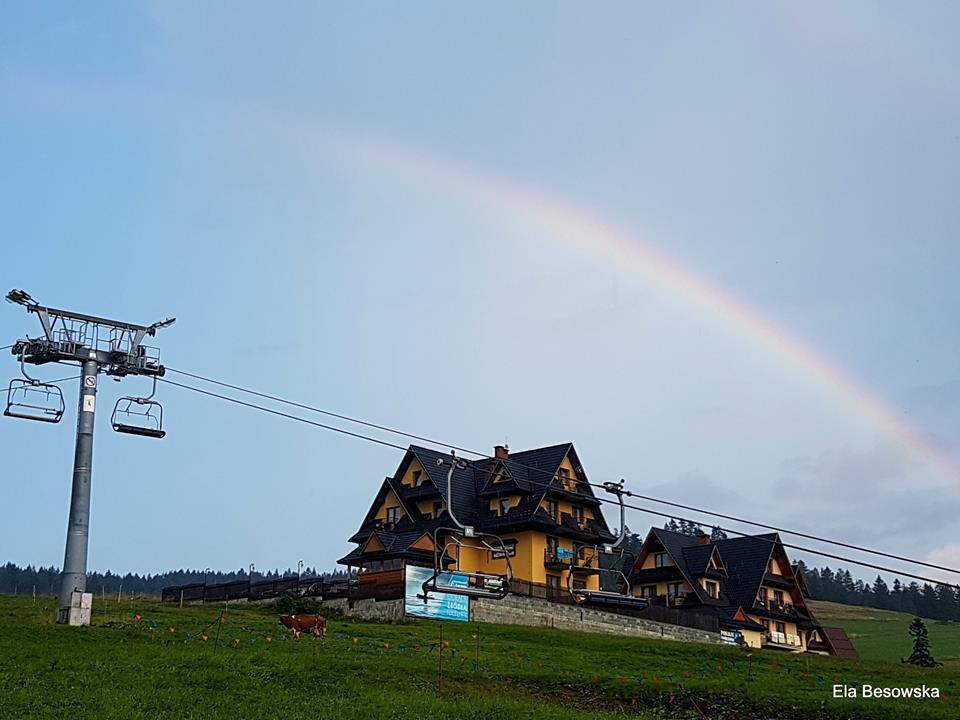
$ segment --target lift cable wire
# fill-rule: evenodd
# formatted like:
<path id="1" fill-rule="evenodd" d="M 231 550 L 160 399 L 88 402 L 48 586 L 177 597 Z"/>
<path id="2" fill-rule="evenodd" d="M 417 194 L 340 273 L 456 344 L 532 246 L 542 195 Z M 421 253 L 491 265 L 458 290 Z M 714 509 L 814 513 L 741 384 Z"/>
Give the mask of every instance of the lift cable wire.
<path id="1" fill-rule="evenodd" d="M 707 510 L 671 501 L 626 491 L 626 495 L 647 501 L 774 531 L 916 565 L 949 572 L 960 575 L 960 570 L 953 568 L 861 546 L 837 540 L 828 539 L 808 533 L 749 520 L 739 517 Z M 485 453 L 449 444 L 427 437 L 410 433 L 302 403 L 296 402 L 192 373 L 167 367 L 168 371 L 241 392 L 325 415 L 382 431 L 478 456 L 482 459 L 490 460 L 494 458 Z M 517 465 L 531 471 L 553 476 L 552 471 L 512 461 Z M 595 488 L 603 489 L 603 484 L 580 481 Z"/>
<path id="2" fill-rule="evenodd" d="M 291 414 L 268 408 L 217 393 L 183 384 L 164 378 L 157 377 L 159 381 L 164 383 L 223 400 L 239 405 L 321 428 L 396 449 L 407 451 L 406 447 L 380 439 L 364 435 L 334 426 L 321 423 Z"/>
<path id="3" fill-rule="evenodd" d="M 246 388 L 173 368 L 167 367 L 167 371 L 193 378 L 205 382 L 291 406 L 296 407 L 363 426 L 420 441 L 479 456 L 482 458 L 486 457 L 485 453 L 453 445 L 449 445 L 430 438 L 410 433 L 386 426 L 362 420 L 345 415 Z"/>
<path id="4" fill-rule="evenodd" d="M 246 407 L 339 433 L 362 440 L 405 451 L 407 448 L 387 441 L 317 422 L 291 414 L 275 410 L 210 391 L 162 378 L 157 378 L 161 382 Z M 949 583 L 939 580 L 822 551 L 787 543 L 780 541 L 781 546 L 813 555 L 837 560 L 851 564 L 918 580 L 935 585 L 946 585 L 960 590 L 960 585 Z M 644 507 L 625 503 L 623 507 L 674 520 L 697 524 L 701 523 L 691 519 Z M 745 537 L 750 536 L 774 545 L 777 541 L 730 528 L 717 527 L 722 531 Z M 597 496 L 596 501 L 619 506 L 620 502 Z M 550 483 L 528 481 L 532 484 L 549 487 Z M 947 571 L 960 574 L 958 571 L 947 568 Z M 816 541 L 822 539 L 813 537 Z"/>

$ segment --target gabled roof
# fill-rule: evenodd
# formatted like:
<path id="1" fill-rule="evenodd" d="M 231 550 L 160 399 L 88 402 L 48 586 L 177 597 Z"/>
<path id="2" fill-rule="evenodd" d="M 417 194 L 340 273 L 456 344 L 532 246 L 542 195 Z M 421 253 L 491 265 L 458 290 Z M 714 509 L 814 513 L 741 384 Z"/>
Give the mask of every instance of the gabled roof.
<path id="1" fill-rule="evenodd" d="M 780 543 L 778 533 L 768 533 L 754 536 L 746 536 L 715 541 L 725 564 L 728 576 L 727 593 L 731 603 L 748 608 L 753 607 L 776 543 Z"/>
<path id="2" fill-rule="evenodd" d="M 428 532 L 418 529 L 398 532 L 379 529 L 372 532 L 363 543 L 338 561 L 341 564 L 359 564 L 366 559 L 383 559 L 411 554 L 420 556 L 432 565 L 434 561 L 433 543 Z M 444 562 L 452 562 L 453 558 L 447 556 Z M 430 540 L 427 544 L 421 540 L 425 537 Z"/>
<path id="3" fill-rule="evenodd" d="M 412 514 L 411 509 L 404 503 L 402 495 L 393 479 L 388 477 L 384 479 L 358 531 L 348 541 L 353 542 L 361 542 L 368 534 L 373 525 L 375 517 L 379 508 L 384 502 L 391 490 L 396 497 L 405 515 L 397 525 L 398 529 L 403 529 L 403 525 L 407 525 L 409 529 L 413 529 L 415 525 L 414 521 L 419 518 L 420 514 L 416 507 L 411 508 L 416 515 Z"/>
<path id="4" fill-rule="evenodd" d="M 455 467 L 452 478 L 452 500 L 448 495 L 447 475 L 449 474 L 451 455 L 415 445 L 411 445 L 407 451 L 417 458 L 430 480 L 440 493 L 447 507 L 452 508 L 455 516 L 462 524 L 469 525 L 476 524 L 476 508 L 477 504 L 476 489 L 473 469 L 469 465 L 463 468 Z"/>
<path id="5" fill-rule="evenodd" d="M 860 657 L 844 629 L 837 627 L 821 627 L 822 635 L 825 642 L 834 655 L 842 658 L 857 659 Z"/>
<path id="6" fill-rule="evenodd" d="M 698 545 L 684 547 L 682 551 L 686 564 L 692 576 L 699 576 L 706 572 L 710 559 L 716 552 L 716 548 L 712 545 Z"/>
<path id="7" fill-rule="evenodd" d="M 649 532 L 638 554 L 634 568 L 638 571 L 644 559 L 649 553 L 651 546 L 655 540 L 663 547 L 687 582 L 700 602 L 706 605 L 727 605 L 732 600 L 726 592 L 725 584 L 721 584 L 720 598 L 710 597 L 697 578 L 704 573 L 714 549 L 712 545 L 704 545 L 700 543 L 699 537 L 654 527 Z"/>

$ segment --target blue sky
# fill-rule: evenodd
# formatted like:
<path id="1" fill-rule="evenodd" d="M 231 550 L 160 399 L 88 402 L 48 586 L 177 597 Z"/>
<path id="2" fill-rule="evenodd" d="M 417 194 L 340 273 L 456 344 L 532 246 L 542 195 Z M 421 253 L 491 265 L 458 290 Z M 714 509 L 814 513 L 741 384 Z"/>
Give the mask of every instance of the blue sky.
<path id="1" fill-rule="evenodd" d="M 960 504 L 960 477 L 932 473 L 848 403 L 730 327 L 721 317 L 581 240 L 561 243 L 560 231 L 442 171 L 449 166 L 497 187 L 516 187 L 589 212 L 733 295 L 846 371 L 960 463 L 960 330 L 956 325 L 960 162 L 955 5 L 848 3 L 802 8 L 792 3 L 672 6 L 562 3 L 282 5 L 161 3 L 64 5 L 0 10 L 0 190 L 1 286 L 25 288 L 44 303 L 146 323 L 174 314 L 180 321 L 160 335 L 164 363 L 471 447 L 486 448 L 506 440 L 516 449 L 573 440 L 592 480 L 619 479 L 646 493 L 960 565 L 953 529 Z M 401 453 L 162 387 L 170 434 L 161 443 L 112 434 L 101 411 L 95 451 L 90 567 L 147 572 L 177 567 L 332 566 Z M 68 418 L 56 428 L 4 419 L 0 426 L 4 476 L 0 560 L 60 564 L 69 496 L 75 386 L 70 386 Z M 34 319 L 11 305 L 0 312 L 1 345 L 37 330 Z M 104 384 L 102 405 L 146 383 Z M 627 522 L 637 530 L 663 520 L 636 513 Z M 387 160 L 363 147 L 401 148 Z"/>

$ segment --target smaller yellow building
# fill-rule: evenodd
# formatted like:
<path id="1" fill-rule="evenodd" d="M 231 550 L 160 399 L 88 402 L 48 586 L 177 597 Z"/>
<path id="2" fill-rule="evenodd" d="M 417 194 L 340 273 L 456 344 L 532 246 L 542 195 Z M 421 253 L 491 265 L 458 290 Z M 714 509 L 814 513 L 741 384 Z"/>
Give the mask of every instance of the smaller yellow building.
<path id="1" fill-rule="evenodd" d="M 721 628 L 735 634 L 739 641 L 749 646 L 776 648 L 798 652 L 829 650 L 823 641 L 822 629 L 806 605 L 802 577 L 790 563 L 778 534 L 774 533 L 715 540 L 706 535 L 692 535 L 653 527 L 646 537 L 629 576 L 633 594 L 646 597 L 651 603 L 716 616 Z"/>
<path id="2" fill-rule="evenodd" d="M 408 564 L 433 567 L 435 555 L 434 537 L 436 529 L 454 527 L 450 509 L 458 522 L 502 539 L 504 549 L 498 552 L 466 538 L 461 545 L 447 545 L 448 535 L 437 533 L 440 545 L 448 550 L 441 563 L 448 569 L 472 573 L 506 574 L 508 555 L 515 586 L 532 592 L 535 586 L 543 586 L 543 596 L 549 599 L 574 589 L 600 589 L 599 547 L 614 540 L 573 444 L 569 443 L 514 453 L 498 445 L 493 456 L 454 470 L 451 494 L 446 486 L 451 456 L 412 444 L 392 476 L 385 478 L 358 531 L 349 539 L 358 546 L 338 562 L 359 570 L 361 576 L 400 568 Z"/>

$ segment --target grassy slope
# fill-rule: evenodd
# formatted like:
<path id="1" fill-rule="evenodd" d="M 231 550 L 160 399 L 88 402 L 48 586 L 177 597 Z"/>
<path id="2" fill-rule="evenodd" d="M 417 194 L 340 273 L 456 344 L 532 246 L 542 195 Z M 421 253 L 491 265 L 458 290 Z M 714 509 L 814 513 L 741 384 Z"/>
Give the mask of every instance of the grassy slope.
<path id="1" fill-rule="evenodd" d="M 400 625 L 332 621 L 327 641 L 280 641 L 275 614 L 265 608 L 231 605 L 220 648 L 213 645 L 218 609 L 208 606 L 179 609 L 146 601 L 135 608 L 97 607 L 94 628 L 76 629 L 52 625 L 52 601 L 0 596 L 0 717 L 185 717 L 492 718 L 568 718 L 575 706 L 578 718 L 641 717 L 699 717 L 676 687 L 684 682 L 710 718 L 959 717 L 960 705 L 948 683 L 960 681 L 957 667 L 923 671 L 891 663 L 845 661 L 759 652 L 751 658 L 742 649 L 501 626 L 483 626 L 479 672 L 472 671 L 475 626 L 445 622 L 443 629 L 458 657 L 445 653 L 442 698 L 436 695 L 437 652 L 428 649 L 437 639 L 438 624 L 429 620 Z M 910 686 L 925 682 L 938 685 L 951 695 L 946 702 L 835 700 L 830 697 L 831 682 Z M 212 624 L 208 643 L 197 639 L 201 631 Z M 132 625 L 133 610 L 139 610 L 145 620 Z"/>
<path id="2" fill-rule="evenodd" d="M 811 601 L 810 606 L 816 616 L 824 625 L 844 627 L 862 658 L 870 660 L 885 660 L 896 662 L 910 654 L 912 645 L 907 629 L 913 617 L 908 614 L 820 601 Z M 926 620 L 933 654 L 938 660 L 955 669 L 960 669 L 960 623 L 949 623 L 933 620 Z"/>

